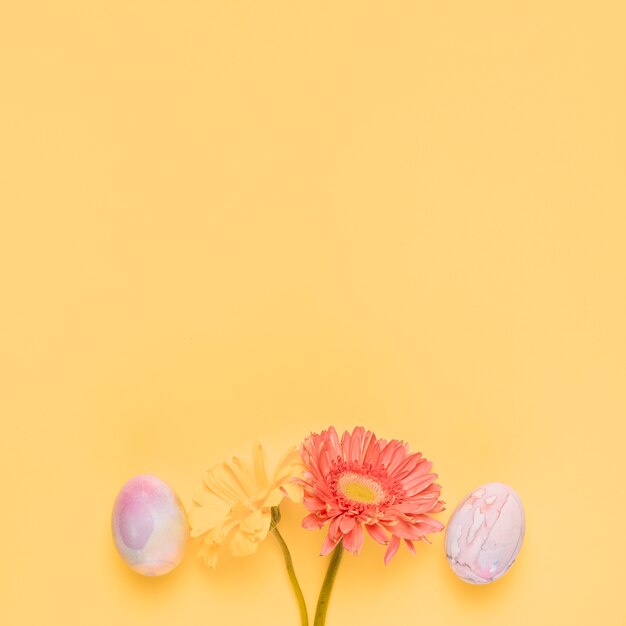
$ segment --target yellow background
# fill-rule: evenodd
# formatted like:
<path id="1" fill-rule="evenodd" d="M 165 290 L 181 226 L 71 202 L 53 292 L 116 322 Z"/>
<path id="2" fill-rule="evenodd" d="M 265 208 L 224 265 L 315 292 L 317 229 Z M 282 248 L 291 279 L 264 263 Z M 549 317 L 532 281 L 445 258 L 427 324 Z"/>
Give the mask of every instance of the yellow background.
<path id="1" fill-rule="evenodd" d="M 162 579 L 143 579 L 126 569 L 111 544 L 109 515 L 116 492 L 129 476 L 150 471 L 170 483 L 188 506 L 206 468 L 227 456 L 247 453 L 256 438 L 278 452 L 313 430 L 362 424 L 387 438 L 400 437 L 434 461 L 448 506 L 443 522 L 465 492 L 486 481 L 504 481 L 518 489 L 527 510 L 527 535 L 519 559 L 505 579 L 481 588 L 456 580 L 446 564 L 440 535 L 412 557 L 403 549 L 387 569 L 382 565 L 383 548 L 368 541 L 360 557 L 345 557 L 331 603 L 328 624 L 624 625 L 625 534 L 626 284 L 624 14 L 622 2 L 149 2 L 24 0 L 0 6 L 0 387 L 2 512 L 0 518 L 0 623 L 7 626 L 40 625 L 297 624 L 297 613 L 277 547 L 267 540 L 254 558 L 222 560 L 215 574 L 205 570 L 192 547 L 180 568 Z M 286 504 L 284 527 L 311 608 L 326 564 L 317 555 L 323 535 L 300 530 L 301 508 Z"/>

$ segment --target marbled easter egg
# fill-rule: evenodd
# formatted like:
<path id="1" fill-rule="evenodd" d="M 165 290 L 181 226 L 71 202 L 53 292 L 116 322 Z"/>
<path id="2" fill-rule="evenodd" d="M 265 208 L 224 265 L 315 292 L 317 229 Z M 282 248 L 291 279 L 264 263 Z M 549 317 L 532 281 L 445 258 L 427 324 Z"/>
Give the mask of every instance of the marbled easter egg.
<path id="1" fill-rule="evenodd" d="M 189 533 L 185 511 L 176 493 L 163 480 L 151 475 L 139 475 L 130 479 L 121 489 L 115 501 L 112 514 L 112 528 L 115 545 L 122 558 L 132 569 L 141 574 L 151 576 L 166 574 L 177 566 L 182 559 L 188 539 Z"/>
<path id="2" fill-rule="evenodd" d="M 502 483 L 489 483 L 476 488 L 461 501 L 452 514 L 447 526 L 445 538 L 446 556 L 453 570 L 461 579 L 474 584 L 483 584 L 492 582 L 503 576 L 515 561 L 521 547 L 525 530 L 525 516 L 520 498 L 512 488 Z"/>

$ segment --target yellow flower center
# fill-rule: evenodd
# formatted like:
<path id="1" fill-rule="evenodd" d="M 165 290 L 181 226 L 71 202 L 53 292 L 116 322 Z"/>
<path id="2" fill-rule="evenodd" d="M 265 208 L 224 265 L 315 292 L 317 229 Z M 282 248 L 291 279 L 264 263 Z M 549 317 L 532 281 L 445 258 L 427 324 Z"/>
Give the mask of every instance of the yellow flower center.
<path id="1" fill-rule="evenodd" d="M 373 478 L 352 472 L 346 472 L 339 477 L 338 485 L 340 490 L 346 498 L 359 503 L 368 504 L 376 504 L 382 501 L 385 496 L 385 492 L 382 486 Z"/>

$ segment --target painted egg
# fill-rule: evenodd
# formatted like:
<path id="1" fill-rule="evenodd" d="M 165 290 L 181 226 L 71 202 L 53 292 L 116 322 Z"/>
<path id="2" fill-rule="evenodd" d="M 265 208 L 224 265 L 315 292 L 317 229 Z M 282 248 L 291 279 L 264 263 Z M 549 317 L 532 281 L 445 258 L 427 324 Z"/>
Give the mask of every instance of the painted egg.
<path id="1" fill-rule="evenodd" d="M 461 579 L 474 584 L 484 584 L 492 582 L 503 576 L 515 561 L 521 547 L 525 530 L 525 516 L 520 498 L 512 488 L 502 483 L 489 483 L 479 487 L 466 496 L 455 509 L 451 516 L 446 529 L 445 542 L 446 556 L 453 570 Z"/>
<path id="2" fill-rule="evenodd" d="M 149 576 L 163 575 L 175 568 L 182 559 L 189 535 L 188 525 L 184 508 L 175 492 L 163 480 L 151 475 L 139 475 L 130 479 L 121 489 L 115 501 L 112 514 L 112 530 L 116 547 L 125 562 L 138 573 Z"/>

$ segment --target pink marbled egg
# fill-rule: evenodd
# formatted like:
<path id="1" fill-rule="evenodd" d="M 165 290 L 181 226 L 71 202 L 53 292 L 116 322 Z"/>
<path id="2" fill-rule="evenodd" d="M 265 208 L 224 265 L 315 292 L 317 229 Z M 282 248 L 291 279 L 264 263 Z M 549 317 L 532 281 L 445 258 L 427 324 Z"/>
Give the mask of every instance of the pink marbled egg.
<path id="1" fill-rule="evenodd" d="M 163 480 L 151 475 L 138 475 L 128 481 L 121 489 L 115 501 L 112 514 L 112 530 L 116 547 L 123 559 L 132 569 L 141 574 L 151 576 L 166 574 L 177 566 L 182 559 L 189 535 L 187 520 L 183 506 L 175 492 Z"/>
<path id="2" fill-rule="evenodd" d="M 445 546 L 447 559 L 455 573 L 462 579 L 472 584 L 483 584 L 492 582 L 504 575 L 514 562 L 522 545 L 525 529 L 525 516 L 520 498 L 512 488 L 502 483 L 490 483 L 481 486 L 474 490 L 463 499 L 452 514 L 447 526 L 445 538 Z"/>

